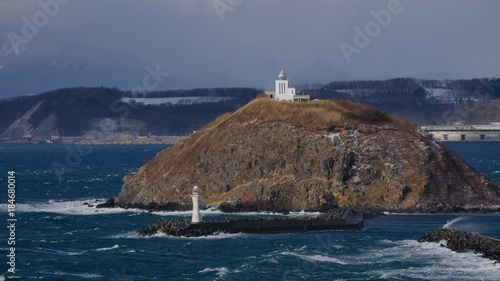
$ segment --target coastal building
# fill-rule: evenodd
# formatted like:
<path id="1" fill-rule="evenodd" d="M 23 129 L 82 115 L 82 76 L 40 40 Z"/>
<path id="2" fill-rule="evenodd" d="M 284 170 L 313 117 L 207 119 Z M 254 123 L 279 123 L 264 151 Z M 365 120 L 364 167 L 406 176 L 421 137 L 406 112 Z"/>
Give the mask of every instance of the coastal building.
<path id="1" fill-rule="evenodd" d="M 281 72 L 278 76 L 278 78 L 275 82 L 275 91 L 266 91 L 266 94 L 271 98 L 277 101 L 309 101 L 311 96 L 307 95 L 300 95 L 296 94 L 296 87 L 289 87 L 289 81 L 286 76 L 282 69 Z"/>

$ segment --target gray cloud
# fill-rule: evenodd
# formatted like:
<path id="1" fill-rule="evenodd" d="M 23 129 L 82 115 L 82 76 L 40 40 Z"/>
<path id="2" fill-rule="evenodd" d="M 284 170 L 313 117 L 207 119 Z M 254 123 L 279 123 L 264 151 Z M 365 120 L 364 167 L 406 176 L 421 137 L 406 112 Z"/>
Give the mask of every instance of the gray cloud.
<path id="1" fill-rule="evenodd" d="M 371 11 L 386 10 L 391 0 L 359 1 L 240 0 L 214 0 L 224 3 L 237 3 L 223 14 L 222 22 L 214 6 L 214 1 L 182 0 L 73 0 L 61 6 L 60 10 L 25 48 L 36 49 L 37 44 L 56 43 L 60 46 L 76 44 L 126 52 L 150 65 L 159 64 L 174 77 L 180 77 L 175 85 L 166 83 L 161 87 L 238 86 L 272 87 L 274 76 L 284 68 L 292 82 L 325 82 L 337 79 L 385 78 L 407 76 L 433 78 L 464 78 L 500 74 L 500 57 L 495 53 L 500 47 L 500 38 L 495 30 L 500 24 L 497 14 L 500 9 L 500 1 L 430 0 L 400 0 L 400 13 L 392 15 L 390 23 L 379 31 L 359 53 L 352 54 L 349 64 L 339 46 L 343 41 L 354 46 L 355 26 L 363 30 L 370 21 L 374 21 Z M 41 8 L 37 1 L 20 0 L 12 1 L 0 1 L 0 35 L 6 43 L 6 34 L 13 32 L 19 34 L 23 25 L 22 16 L 31 19 Z M 314 75 L 307 75 L 309 68 Z M 39 0 L 45 3 L 50 0 Z"/>

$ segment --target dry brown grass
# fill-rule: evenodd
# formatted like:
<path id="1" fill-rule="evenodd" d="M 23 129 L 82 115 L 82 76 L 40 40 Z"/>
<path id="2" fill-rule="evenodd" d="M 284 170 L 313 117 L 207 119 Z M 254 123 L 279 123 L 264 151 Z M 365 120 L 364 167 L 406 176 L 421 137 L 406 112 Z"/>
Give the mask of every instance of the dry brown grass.
<path id="1" fill-rule="evenodd" d="M 280 122 L 287 123 L 296 127 L 322 133 L 335 130 L 339 128 L 348 129 L 355 129 L 361 124 L 390 124 L 394 126 L 406 129 L 412 129 L 416 126 L 408 120 L 394 116 L 381 111 L 369 105 L 342 100 L 327 100 L 307 102 L 278 102 L 264 98 L 254 100 L 244 107 L 234 113 L 232 117 L 239 121 L 248 120 L 255 118 L 262 122 Z"/>
<path id="2" fill-rule="evenodd" d="M 235 112 L 222 115 L 195 133 L 174 146 L 169 153 L 168 158 L 175 163 L 175 170 L 183 170 L 196 164 L 197 158 L 203 149 L 220 145 L 220 137 L 227 133 L 228 126 L 236 122 L 242 123 L 257 119 L 259 123 L 285 123 L 299 129 L 303 129 L 318 133 L 338 132 L 343 130 L 360 128 L 360 125 L 382 125 L 386 124 L 404 129 L 411 129 L 416 126 L 407 120 L 384 113 L 371 106 L 344 100 L 328 100 L 305 102 L 279 102 L 266 98 L 257 98 Z"/>

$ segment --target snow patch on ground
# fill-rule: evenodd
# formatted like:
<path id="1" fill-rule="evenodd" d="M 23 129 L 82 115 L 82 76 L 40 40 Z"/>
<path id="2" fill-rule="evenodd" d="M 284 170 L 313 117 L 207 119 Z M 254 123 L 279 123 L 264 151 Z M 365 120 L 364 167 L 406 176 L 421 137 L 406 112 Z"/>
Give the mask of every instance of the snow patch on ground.
<path id="1" fill-rule="evenodd" d="M 206 96 L 205 97 L 175 97 L 153 98 L 121 98 L 121 102 L 128 103 L 134 102 L 139 104 L 150 105 L 158 105 L 170 103 L 173 105 L 182 104 L 190 104 L 209 103 L 213 103 L 235 99 L 235 97 Z"/>

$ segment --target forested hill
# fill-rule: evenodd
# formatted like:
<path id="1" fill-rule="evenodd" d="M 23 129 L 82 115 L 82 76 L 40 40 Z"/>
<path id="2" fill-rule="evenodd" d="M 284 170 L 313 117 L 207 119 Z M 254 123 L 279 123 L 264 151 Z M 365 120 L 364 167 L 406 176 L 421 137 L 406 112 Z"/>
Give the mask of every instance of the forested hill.
<path id="1" fill-rule="evenodd" d="M 428 80 L 408 78 L 396 78 L 387 80 L 367 81 L 337 81 L 331 82 L 319 88 L 308 90 L 319 99 L 340 98 L 370 104 L 384 111 L 409 119 L 414 122 L 422 125 L 447 124 L 455 122 L 474 123 L 500 122 L 500 117 L 497 113 L 500 109 L 500 79 L 494 78 L 450 80 Z M 302 85 L 305 90 L 309 85 Z M 489 102 L 495 98 L 497 101 Z M 481 115 L 476 111 L 481 110 Z"/>
<path id="2" fill-rule="evenodd" d="M 0 100 L 0 138 L 22 138 L 26 129 L 32 136 L 45 135 L 57 129 L 61 136 L 94 136 L 98 133 L 129 133 L 135 135 L 144 135 L 150 132 L 155 135 L 187 135 L 207 124 L 223 113 L 233 112 L 255 98 L 263 90 L 250 88 L 219 88 L 160 91 L 139 94 L 110 88 L 98 87 L 78 87 L 56 90 L 36 95 Z M 448 124 L 458 122 L 473 124 L 500 122 L 500 79 L 444 80 L 420 80 L 409 78 L 399 78 L 380 81 L 338 81 L 323 85 L 296 85 L 297 90 L 308 92 L 319 99 L 345 99 L 372 105 L 383 111 L 406 118 L 420 125 Z"/>
<path id="3" fill-rule="evenodd" d="M 21 138 L 25 129 L 33 135 L 40 135 L 57 129 L 62 136 L 80 136 L 90 131 L 95 130 L 120 133 L 146 134 L 150 132 L 157 135 L 186 135 L 208 123 L 223 113 L 234 111 L 256 97 L 261 90 L 249 88 L 226 88 L 182 90 L 159 92 L 137 95 L 115 89 L 100 87 L 90 88 L 82 87 L 51 91 L 41 94 L 16 98 L 0 100 L 0 111 L 2 115 L 0 122 L 0 133 L 3 138 Z"/>

